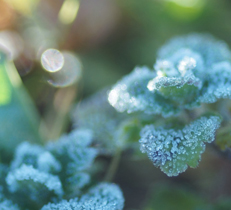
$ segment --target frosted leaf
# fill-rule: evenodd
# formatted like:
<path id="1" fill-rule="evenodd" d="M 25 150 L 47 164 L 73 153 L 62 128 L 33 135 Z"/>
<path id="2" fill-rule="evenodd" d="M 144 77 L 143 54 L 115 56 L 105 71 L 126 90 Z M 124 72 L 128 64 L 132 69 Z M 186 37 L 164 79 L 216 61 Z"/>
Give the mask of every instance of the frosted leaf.
<path id="1" fill-rule="evenodd" d="M 14 199 L 18 201 L 22 205 L 27 207 L 34 206 L 41 206 L 48 202 L 52 199 L 56 198 L 60 198 L 63 194 L 62 186 L 60 181 L 58 177 L 44 172 L 39 171 L 31 166 L 23 165 L 21 167 L 15 170 L 9 172 L 6 178 L 6 182 L 8 186 L 8 188 L 12 195 Z"/>
<path id="2" fill-rule="evenodd" d="M 148 68 L 145 67 L 141 68 L 137 68 L 132 72 L 116 84 L 109 93 L 108 99 L 110 103 L 117 111 L 122 112 L 126 111 L 129 113 L 138 111 L 142 111 L 148 114 L 162 114 L 165 118 L 172 115 L 176 115 L 179 111 L 179 107 L 171 102 L 171 101 L 165 98 L 156 92 L 154 93 L 147 88 L 149 81 L 156 77 L 155 72 L 151 71 Z"/>
<path id="3" fill-rule="evenodd" d="M 74 171 L 83 170 L 89 168 L 93 162 L 93 161 L 97 154 L 97 150 L 88 146 L 91 141 L 88 137 L 92 137 L 87 132 L 86 135 L 78 135 L 80 132 L 79 130 L 75 130 L 70 133 L 71 134 L 65 135 L 64 135 L 57 141 L 53 142 L 49 142 L 47 145 L 48 150 L 60 161 L 62 165 L 65 165 L 65 167 L 69 172 Z M 82 134 L 82 130 L 81 133 Z"/>
<path id="4" fill-rule="evenodd" d="M 205 83 L 209 85 L 204 86 L 201 92 L 201 97 L 197 100 L 203 103 L 213 103 L 217 101 L 219 99 L 223 99 L 227 98 L 231 99 L 231 64 L 228 62 L 219 62 L 221 63 L 214 64 L 206 78 Z"/>
<path id="5" fill-rule="evenodd" d="M 29 142 L 22 142 L 16 149 L 15 153 L 14 158 L 11 164 L 11 168 L 12 170 L 17 168 L 24 164 L 29 165 L 33 165 L 31 166 L 37 167 L 37 157 L 44 152 L 44 150 L 41 146 L 37 145 L 30 144 Z"/>
<path id="6" fill-rule="evenodd" d="M 123 195 L 120 189 L 117 185 L 113 184 L 106 183 L 102 183 L 92 188 L 87 194 L 83 195 L 80 199 L 78 198 L 72 199 L 69 201 L 64 200 L 57 204 L 54 204 L 50 203 L 43 207 L 41 210 L 122 210 L 124 206 L 124 200 Z"/>
<path id="7" fill-rule="evenodd" d="M 62 170 L 58 174 L 63 184 L 65 192 L 72 194 L 74 189 L 75 191 L 86 185 L 89 182 L 90 178 L 89 176 L 81 173 L 85 170 L 90 168 L 97 154 L 97 150 L 88 146 L 91 142 L 92 133 L 88 130 L 74 130 L 68 135 L 64 135 L 57 141 L 48 143 L 47 146 L 48 151 L 50 151 L 61 164 Z M 72 180 L 72 182 L 69 181 Z"/>
<path id="8" fill-rule="evenodd" d="M 176 104 L 181 107 L 182 110 L 185 106 L 185 108 L 190 106 L 191 103 L 195 103 L 195 99 L 198 97 L 200 88 L 201 88 L 201 83 L 200 79 L 196 78 L 191 72 L 187 72 L 183 77 L 156 77 L 152 80 L 150 80 L 147 86 L 148 89 L 153 92 L 157 92 L 165 98 L 171 100 L 172 103 Z"/>
<path id="9" fill-rule="evenodd" d="M 7 199 L 2 200 L 4 201 L 0 201 L 0 209 L 3 210 L 20 210 L 20 209 L 17 204 L 15 204 L 11 201 Z"/>
<path id="10" fill-rule="evenodd" d="M 156 65 L 155 63 L 154 68 L 157 72 L 157 75 L 160 76 L 171 76 L 169 77 L 179 76 L 179 71 L 174 67 L 173 63 L 167 60 L 157 60 Z"/>
<path id="11" fill-rule="evenodd" d="M 53 173 L 61 172 L 60 171 L 62 167 L 61 165 L 55 158 L 51 153 L 46 151 L 47 152 L 44 152 L 38 156 L 37 163 L 37 168 L 41 171 Z"/>
<path id="12" fill-rule="evenodd" d="M 222 98 L 231 98 L 231 83 L 230 79 L 231 65 L 227 62 L 231 61 L 231 52 L 225 43 L 218 40 L 209 35 L 203 34 L 192 34 L 187 36 L 174 38 L 159 50 L 157 62 L 154 66 L 156 74 L 146 68 L 137 68 L 130 74 L 126 76 L 113 87 L 109 94 L 108 99 L 111 105 L 121 112 L 127 111 L 128 113 L 140 111 L 150 114 L 160 114 L 164 117 L 167 117 L 178 114 L 182 109 L 191 109 L 198 106 L 202 103 L 213 103 Z"/>
<path id="13" fill-rule="evenodd" d="M 76 147 L 80 146 L 82 147 L 86 147 L 90 145 L 92 143 L 93 135 L 92 131 L 88 129 L 77 129 L 75 130 L 74 130 L 70 133 L 66 135 L 63 135 L 59 140 L 59 145 L 63 143 L 65 144 L 65 142 L 68 138 L 69 142 L 67 143 L 68 145 L 70 142 L 71 141 Z"/>
<path id="14" fill-rule="evenodd" d="M 120 189 L 116 184 L 102 183 L 90 189 L 90 191 L 85 195 L 81 197 L 80 201 L 83 205 L 83 209 L 92 210 L 90 209 L 99 210 L 103 209 L 106 210 L 122 210 L 124 206 L 124 198 L 122 193 Z"/>
<path id="15" fill-rule="evenodd" d="M 175 52 L 168 58 L 169 62 L 172 62 L 175 68 L 180 72 L 181 76 L 184 76 L 186 72 L 190 71 L 197 77 L 201 79 L 204 77 L 206 71 L 205 70 L 205 66 L 204 61 L 202 57 L 199 53 L 195 52 L 190 49 L 186 48 L 182 48 Z"/>
<path id="16" fill-rule="evenodd" d="M 194 58 L 185 56 L 179 63 L 178 68 L 181 74 L 184 76 L 186 72 L 195 68 L 196 66 L 196 60 Z"/>
<path id="17" fill-rule="evenodd" d="M 30 165 L 40 170 L 41 171 L 55 173 L 60 171 L 61 170 L 61 166 L 60 164 L 55 158 L 52 154 L 47 151 L 42 147 L 41 146 L 32 144 L 28 142 L 23 142 L 17 147 L 15 152 L 15 156 L 11 164 L 11 169 L 13 170 L 17 168 L 18 168 L 24 164 L 26 165 Z"/>
<path id="18" fill-rule="evenodd" d="M 59 203 L 55 204 L 56 203 L 50 203 L 44 206 L 43 207 L 41 210 L 86 210 L 84 209 L 83 209 L 81 203 L 78 202 L 78 198 L 74 198 L 76 199 L 72 199 L 68 201 L 67 200 L 63 200 Z"/>
<path id="19" fill-rule="evenodd" d="M 154 66 L 158 76 L 149 81 L 147 88 L 154 93 L 157 93 L 161 95 L 166 99 L 170 99 L 170 103 L 177 105 L 179 109 L 190 108 L 198 105 L 197 99 L 199 95 L 199 92 L 202 86 L 202 79 L 204 74 L 204 64 L 202 59 L 200 55 L 188 49 L 183 48 L 177 51 L 166 60 L 162 61 L 164 63 L 169 63 L 163 66 L 170 66 L 178 73 L 172 74 L 165 74 L 166 70 L 163 67 L 159 68 L 161 60 L 157 60 L 157 62 Z M 197 75 L 198 77 L 194 76 Z"/>
<path id="20" fill-rule="evenodd" d="M 81 189 L 82 188 L 90 182 L 90 175 L 88 173 L 82 172 L 77 172 L 79 173 L 75 173 L 74 175 L 67 178 L 66 181 L 67 186 L 69 186 L 69 190 L 75 192 L 73 193 L 77 193 L 78 189 Z"/>
<path id="21" fill-rule="evenodd" d="M 188 166 L 195 168 L 200 160 L 201 156 L 205 149 L 205 144 L 206 142 L 210 143 L 214 140 L 216 131 L 219 127 L 220 123 L 220 117 L 213 116 L 209 118 L 203 117 L 185 126 L 182 130 L 167 129 L 161 128 L 157 128 L 152 125 L 148 125 L 143 128 L 140 134 L 141 135 L 140 144 L 140 149 L 142 153 L 146 153 L 156 167 L 160 167 L 161 170 L 169 176 L 176 176 L 180 173 L 184 172 Z"/>
<path id="22" fill-rule="evenodd" d="M 182 48 L 189 49 L 194 52 L 199 54 L 202 58 L 206 67 L 210 67 L 213 64 L 218 62 L 230 60 L 231 56 L 231 54 L 227 44 L 225 42 L 215 39 L 212 35 L 206 34 L 198 34 L 194 33 L 196 34 L 190 34 L 186 36 L 181 36 L 174 38 L 169 41 L 162 47 L 160 49 L 158 53 L 158 58 L 161 59 L 168 59 L 177 51 Z"/>
<path id="23" fill-rule="evenodd" d="M 202 88 L 198 96 L 195 97 L 197 104 L 204 103 L 213 103 L 222 98 L 231 98 L 231 85 L 230 78 L 231 66 L 229 62 L 231 59 L 231 53 L 228 47 L 224 42 L 217 40 L 210 35 L 202 34 L 192 34 L 187 36 L 174 38 L 161 48 L 159 52 L 159 59 L 165 59 L 173 63 L 174 68 L 178 64 L 178 70 L 181 72 L 185 72 L 187 66 L 192 72 L 196 77 L 200 79 L 202 84 Z M 193 107 L 189 105 L 184 108 L 187 108 Z M 185 63 L 185 61 L 189 61 L 187 65 Z M 194 63 L 194 59 L 195 61 L 195 66 Z"/>
<path id="24" fill-rule="evenodd" d="M 128 113 L 142 110 L 142 111 L 146 110 L 147 106 L 148 106 L 146 98 L 148 93 L 149 94 L 148 96 L 154 99 L 153 94 L 150 94 L 146 88 L 148 81 L 155 77 L 155 73 L 151 71 L 148 68 L 145 67 L 141 68 L 135 68 L 133 72 L 127 76 L 126 76 L 113 87 L 108 96 L 109 103 L 120 112 L 124 112 L 126 110 Z"/>

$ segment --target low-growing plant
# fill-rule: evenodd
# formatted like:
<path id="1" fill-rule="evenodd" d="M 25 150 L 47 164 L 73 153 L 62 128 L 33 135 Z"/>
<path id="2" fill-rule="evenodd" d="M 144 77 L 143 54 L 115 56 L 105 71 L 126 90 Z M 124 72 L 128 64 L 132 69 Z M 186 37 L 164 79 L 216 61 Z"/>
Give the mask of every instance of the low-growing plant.
<path id="1" fill-rule="evenodd" d="M 113 86 L 79 102 L 71 113 L 73 125 L 71 131 L 56 140 L 42 141 L 37 129 L 31 127 L 32 124 L 38 126 L 38 115 L 35 109 L 25 110 L 25 107 L 33 107 L 29 98 L 21 83 L 20 87 L 13 82 L 11 70 L 15 75 L 12 63 L 2 54 L 0 54 L 0 66 L 1 92 L 0 101 L 1 125 L 6 125 L 0 132 L 0 146 L 2 163 L 0 165 L 0 209 L 23 209 L 60 210 L 64 209 L 81 210 L 122 210 L 126 199 L 118 185 L 111 182 L 116 172 L 122 154 L 139 159 L 148 157 L 152 163 L 169 177 L 176 176 L 186 171 L 188 167 L 196 168 L 207 145 L 216 145 L 217 150 L 230 149 L 230 131 L 231 117 L 230 113 L 231 85 L 231 52 L 225 43 L 207 34 L 190 34 L 185 36 L 174 38 L 159 49 L 157 58 L 153 70 L 146 67 L 137 67 L 128 75 L 124 77 Z M 198 196 L 184 190 L 171 187 L 155 191 L 151 200 L 143 206 L 147 210 L 155 208 L 164 209 L 179 209 L 183 207 L 190 209 L 228 209 L 231 204 L 227 199 L 216 202 L 214 206 L 210 205 L 208 201 L 204 202 Z M 102 159 L 110 157 L 112 161 L 105 173 L 105 166 L 101 167 Z M 182 202 L 182 206 L 174 204 L 172 197 Z M 104 179 L 96 176 L 103 171 L 105 175 Z"/>

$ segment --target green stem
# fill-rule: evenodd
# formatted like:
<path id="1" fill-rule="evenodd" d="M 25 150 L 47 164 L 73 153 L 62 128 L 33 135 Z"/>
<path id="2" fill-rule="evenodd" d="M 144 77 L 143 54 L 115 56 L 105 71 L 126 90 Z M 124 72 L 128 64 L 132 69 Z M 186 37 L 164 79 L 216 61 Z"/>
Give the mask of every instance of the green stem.
<path id="1" fill-rule="evenodd" d="M 104 180 L 107 182 L 111 182 L 113 179 L 117 170 L 121 157 L 122 151 L 120 148 L 118 148 L 114 156 L 115 157 L 113 157 L 108 170 L 107 172 Z"/>

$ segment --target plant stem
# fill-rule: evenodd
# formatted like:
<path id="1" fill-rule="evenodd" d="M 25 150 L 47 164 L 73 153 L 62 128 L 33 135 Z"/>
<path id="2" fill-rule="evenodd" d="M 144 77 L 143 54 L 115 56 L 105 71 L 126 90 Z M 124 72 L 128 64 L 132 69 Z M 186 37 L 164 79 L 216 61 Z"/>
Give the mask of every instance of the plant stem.
<path id="1" fill-rule="evenodd" d="M 105 176 L 105 179 L 103 179 L 107 182 L 111 182 L 114 178 L 116 172 L 119 164 L 122 152 L 123 151 L 119 148 L 118 148 L 114 156 L 113 157 L 108 170 Z"/>

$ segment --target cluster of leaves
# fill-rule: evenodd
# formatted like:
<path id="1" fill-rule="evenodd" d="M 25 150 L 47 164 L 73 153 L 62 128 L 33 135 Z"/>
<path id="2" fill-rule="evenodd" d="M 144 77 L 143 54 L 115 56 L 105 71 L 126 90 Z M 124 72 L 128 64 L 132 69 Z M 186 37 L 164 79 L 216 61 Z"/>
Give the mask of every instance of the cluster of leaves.
<path id="1" fill-rule="evenodd" d="M 217 112 L 204 113 L 204 109 L 199 107 L 203 104 L 219 103 L 219 99 L 231 98 L 231 53 L 225 43 L 218 41 L 210 35 L 202 35 L 194 34 L 183 37 L 174 38 L 159 50 L 158 57 L 153 70 L 146 67 L 135 68 L 133 72 L 123 78 L 108 91 L 104 90 L 79 104 L 73 113 L 74 131 L 67 135 L 62 136 L 58 141 L 50 141 L 45 146 L 37 145 L 26 142 L 19 144 L 20 140 L 15 140 L 17 133 L 11 138 L 16 148 L 13 159 L 9 165 L 0 164 L 0 206 L 4 209 L 39 209 L 46 210 L 71 209 L 118 210 L 123 209 L 124 199 L 121 191 L 117 185 L 108 183 L 101 183 L 93 187 L 89 170 L 98 154 L 108 154 L 117 156 L 123 150 L 132 148 L 136 153 L 138 146 L 142 153 L 146 153 L 149 159 L 168 176 L 176 176 L 186 170 L 188 166 L 196 168 L 205 149 L 205 143 L 210 143 L 214 141 L 217 130 L 220 126 L 222 118 Z M 17 97 L 13 97 L 9 102 L 16 104 Z M 9 160 L 11 151 L 9 150 L 7 159 L 2 154 L 3 160 Z M 0 131 L 0 138 L 7 139 L 4 135 Z M 8 101 L 4 108 L 11 107 Z M 226 145 L 226 141 L 221 141 L 222 146 Z M 220 135 L 228 133 L 225 129 Z"/>
<path id="2" fill-rule="evenodd" d="M 121 190 L 117 185 L 108 183 L 101 183 L 89 189 L 90 177 L 88 170 L 92 165 L 94 160 L 97 155 L 97 149 L 90 147 L 92 140 L 92 133 L 88 130 L 75 130 L 68 135 L 64 135 L 57 141 L 52 141 L 43 147 L 26 142 L 21 143 L 17 148 L 15 152 L 14 158 L 9 166 L 4 165 L 0 165 L 0 203 L 1 209 L 41 209 L 45 210 L 58 209 L 96 209 L 111 209 L 118 210 L 123 209 L 124 199 Z"/>
<path id="3" fill-rule="evenodd" d="M 0 52 L 0 89 L 1 93 L 0 98 L 0 108 L 2 128 L 0 132 L 0 209 L 14 210 L 33 209 L 77 209 L 92 209 L 119 210 L 123 209 L 124 203 L 123 195 L 119 187 L 115 184 L 103 182 L 96 184 L 96 180 L 91 178 L 91 168 L 95 159 L 99 153 L 99 149 L 93 145 L 93 135 L 90 129 L 75 129 L 71 133 L 61 136 L 57 141 L 48 141 L 44 146 L 38 131 L 38 115 L 29 97 L 24 89 L 13 63 L 7 60 L 6 56 Z"/>
<path id="4" fill-rule="evenodd" d="M 141 123 L 140 134 L 140 146 L 141 152 L 146 153 L 156 167 L 160 167 L 163 172 L 170 176 L 176 176 L 180 173 L 186 170 L 188 166 L 195 168 L 197 166 L 201 156 L 205 149 L 205 142 L 212 142 L 215 138 L 216 131 L 220 126 L 222 117 L 216 112 L 220 110 L 212 110 L 212 114 L 205 113 L 201 106 L 203 104 L 219 103 L 220 99 L 231 99 L 231 52 L 226 44 L 207 34 L 191 34 L 186 36 L 173 38 L 158 51 L 158 56 L 153 70 L 146 67 L 138 67 L 128 75 L 123 78 L 114 85 L 108 94 L 108 102 L 119 112 L 126 112 L 130 118 L 133 113 L 141 113 L 149 115 L 153 117 L 152 122 Z M 208 105 L 206 111 L 210 110 Z M 205 114 L 205 118 L 200 114 Z"/>
<path id="5" fill-rule="evenodd" d="M 129 113 L 137 111 L 142 111 L 148 113 L 160 114 L 165 117 L 175 115 L 184 109 L 191 109 L 200 105 L 200 103 L 213 103 L 222 98 L 230 98 L 231 74 L 231 54 L 226 44 L 216 40 L 212 37 L 208 35 L 203 35 L 194 34 L 183 37 L 178 37 L 171 40 L 159 50 L 156 64 L 154 66 L 154 71 L 150 70 L 146 67 L 141 68 L 137 68 L 129 75 L 125 77 L 115 85 L 109 94 L 109 101 L 111 105 L 121 112 L 126 111 Z"/>
<path id="6" fill-rule="evenodd" d="M 137 143 L 139 139 L 139 134 L 141 127 L 141 123 L 152 120 L 152 116 L 146 115 L 141 115 L 136 113 L 131 116 L 125 115 L 127 114 L 117 112 L 108 102 L 107 97 L 107 89 L 104 89 L 99 92 L 77 104 L 77 105 L 73 111 L 72 116 L 73 124 L 74 128 L 89 129 L 93 130 L 94 136 L 94 143 L 97 147 L 100 154 L 105 154 L 114 155 L 119 148 L 119 150 L 133 147 L 137 147 Z"/>

